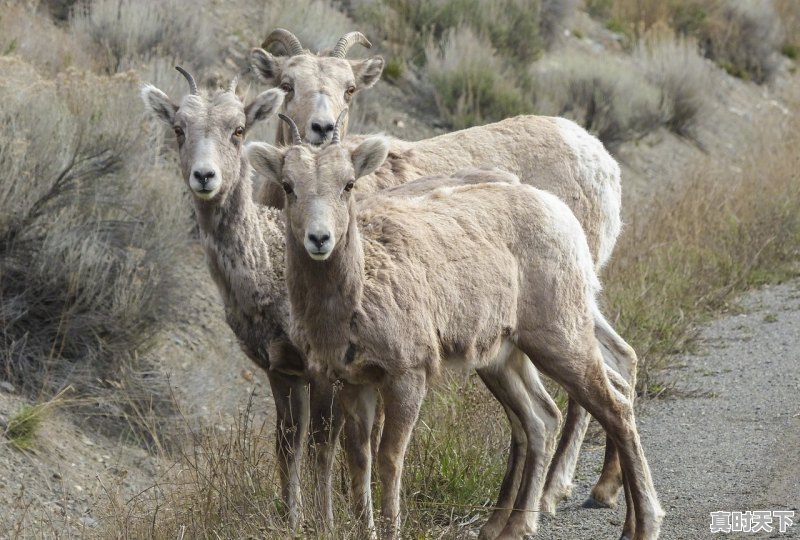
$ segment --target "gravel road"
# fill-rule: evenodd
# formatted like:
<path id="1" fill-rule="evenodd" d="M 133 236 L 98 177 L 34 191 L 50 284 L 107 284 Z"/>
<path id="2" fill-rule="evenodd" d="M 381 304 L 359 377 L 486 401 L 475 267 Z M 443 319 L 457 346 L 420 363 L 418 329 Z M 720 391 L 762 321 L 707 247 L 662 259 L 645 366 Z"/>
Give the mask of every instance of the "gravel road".
<path id="1" fill-rule="evenodd" d="M 667 540 L 688 540 L 712 538 L 800 538 L 800 279 L 778 286 L 768 287 L 745 296 L 740 303 L 741 313 L 718 320 L 702 330 L 696 354 L 686 356 L 672 373 L 678 388 L 687 393 L 682 397 L 655 400 L 645 404 L 637 416 L 637 422 L 662 506 L 666 512 L 660 538 Z M 587 444 L 582 454 L 572 498 L 560 505 L 556 517 L 543 516 L 538 537 L 552 540 L 601 539 L 618 539 L 624 517 L 624 502 L 616 510 L 589 510 L 579 507 L 588 494 L 602 463 L 602 446 Z M 794 510 L 796 524 L 780 534 L 774 519 L 772 533 L 710 533 L 711 511 L 743 512 L 756 510 Z"/>

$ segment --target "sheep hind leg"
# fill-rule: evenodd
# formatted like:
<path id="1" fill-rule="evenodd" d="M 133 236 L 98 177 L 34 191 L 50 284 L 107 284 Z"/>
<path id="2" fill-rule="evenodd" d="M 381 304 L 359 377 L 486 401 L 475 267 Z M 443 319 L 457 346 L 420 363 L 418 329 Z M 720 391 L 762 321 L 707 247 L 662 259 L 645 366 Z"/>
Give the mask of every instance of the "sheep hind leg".
<path id="1" fill-rule="evenodd" d="M 630 497 L 635 515 L 635 532 L 632 540 L 649 540 L 657 538 L 663 513 L 659 504 L 648 465 L 641 444 L 636 427 L 632 404 L 627 394 L 616 390 L 602 360 L 599 347 L 592 343 L 593 350 L 554 356 L 555 361 L 547 364 L 548 372 L 593 416 L 598 420 L 619 450 L 624 479 L 630 490 Z M 623 534 L 630 532 L 626 518 L 626 525 L 623 529 Z"/>
<path id="2" fill-rule="evenodd" d="M 572 480 L 576 466 L 581 445 L 590 421 L 590 416 L 576 401 L 569 398 L 566 416 L 556 451 L 548 471 L 540 506 L 541 511 L 554 514 L 558 503 L 570 496 L 572 489 Z"/>
<path id="3" fill-rule="evenodd" d="M 633 350 L 604 319 L 600 318 L 595 323 L 595 333 L 602 352 L 604 361 L 608 367 L 607 374 L 611 377 L 613 382 L 619 375 L 627 386 L 626 394 L 633 403 L 635 392 L 635 385 L 637 358 Z M 611 508 L 615 507 L 623 482 L 618 450 L 611 439 L 607 435 L 603 468 L 600 477 L 592 490 L 588 499 L 584 503 L 584 507 L 591 508 Z"/>
<path id="4" fill-rule="evenodd" d="M 488 374 L 485 370 L 478 370 L 477 373 L 491 393 L 502 405 L 511 426 L 511 439 L 506 470 L 494 510 L 487 521 L 480 530 L 479 540 L 494 540 L 499 534 L 511 513 L 514 500 L 520 484 L 524 465 L 527 441 L 524 431 L 519 419 L 510 407 L 504 402 L 502 385 L 496 380 L 496 376 Z"/>
<path id="5" fill-rule="evenodd" d="M 561 418 L 557 407 L 543 385 L 535 368 L 522 351 L 515 349 L 503 371 L 496 370 L 498 381 L 502 386 L 502 396 L 503 402 L 517 418 L 524 432 L 525 438 L 524 462 L 520 481 L 513 504 L 513 508 L 503 528 L 497 538 L 504 539 L 524 538 L 535 534 L 538 527 L 538 508 L 546 473 L 555 445 L 555 438 Z"/>

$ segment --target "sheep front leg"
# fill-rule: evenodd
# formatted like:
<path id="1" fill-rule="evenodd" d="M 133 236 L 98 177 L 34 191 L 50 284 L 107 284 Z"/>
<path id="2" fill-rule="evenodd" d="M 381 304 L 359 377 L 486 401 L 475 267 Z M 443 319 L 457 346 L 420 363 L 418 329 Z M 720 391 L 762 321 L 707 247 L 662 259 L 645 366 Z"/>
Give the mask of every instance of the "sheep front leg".
<path id="1" fill-rule="evenodd" d="M 398 375 L 386 375 L 379 389 L 384 402 L 385 421 L 378 454 L 378 468 L 382 489 L 382 526 L 385 538 L 392 539 L 399 537 L 400 521 L 400 503 L 401 481 L 406 450 L 426 392 L 426 377 L 423 371 L 414 371 Z"/>
<path id="2" fill-rule="evenodd" d="M 372 534 L 375 528 L 372 506 L 371 489 L 371 475 L 372 459 L 371 442 L 376 412 L 377 394 L 374 388 L 369 386 L 344 383 L 340 394 L 341 404 L 345 417 L 345 433 L 344 446 L 350 474 L 351 501 L 354 515 L 362 524 L 365 533 Z"/>
<path id="3" fill-rule="evenodd" d="M 309 448 L 314 464 L 314 474 L 316 487 L 315 502 L 316 519 L 321 520 L 326 529 L 333 526 L 332 482 L 333 466 L 337 441 L 342 428 L 344 418 L 340 409 L 339 399 L 331 383 L 326 377 L 317 375 L 310 375 L 310 431 Z"/>
<path id="4" fill-rule="evenodd" d="M 289 527 L 293 530 L 298 527 L 301 517 L 300 513 L 301 503 L 300 476 L 299 466 L 302 458 L 303 446 L 308 429 L 308 397 L 306 381 L 302 377 L 267 371 L 276 410 L 276 450 L 283 501 L 287 510 Z"/>

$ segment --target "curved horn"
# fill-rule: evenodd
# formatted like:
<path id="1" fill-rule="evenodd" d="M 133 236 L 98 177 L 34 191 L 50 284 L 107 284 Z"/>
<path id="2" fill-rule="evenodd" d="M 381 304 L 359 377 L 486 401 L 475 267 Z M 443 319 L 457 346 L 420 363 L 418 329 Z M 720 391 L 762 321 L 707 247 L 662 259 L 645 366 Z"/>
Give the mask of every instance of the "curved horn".
<path id="1" fill-rule="evenodd" d="M 230 84 L 228 88 L 228 91 L 235 94 L 236 90 L 240 77 L 244 75 L 249 72 L 251 68 L 248 66 L 235 75 Z"/>
<path id="2" fill-rule="evenodd" d="M 372 46 L 368 39 L 360 32 L 355 31 L 353 32 L 349 32 L 339 39 L 330 55 L 331 57 L 338 58 L 344 58 L 351 47 L 355 44 L 359 44 L 367 48 Z"/>
<path id="3" fill-rule="evenodd" d="M 264 41 L 262 45 L 263 49 L 268 50 L 269 46 L 275 43 L 280 43 L 285 49 L 289 57 L 303 53 L 303 49 L 302 45 L 297 37 L 292 33 L 286 29 L 278 28 L 271 32 Z"/>
<path id="4" fill-rule="evenodd" d="M 279 118 L 288 124 L 291 132 L 293 141 L 293 145 L 298 145 L 302 144 L 302 140 L 300 135 L 299 130 L 295 122 L 289 117 L 281 113 L 278 113 Z"/>
<path id="5" fill-rule="evenodd" d="M 198 95 L 199 94 L 197 85 L 193 76 L 181 67 L 179 66 L 175 66 L 175 69 L 185 77 L 190 87 L 190 93 L 194 95 Z"/>
<path id="6" fill-rule="evenodd" d="M 340 131 L 348 112 L 348 108 L 346 106 L 341 112 L 336 121 L 332 135 L 330 144 L 340 144 Z"/>

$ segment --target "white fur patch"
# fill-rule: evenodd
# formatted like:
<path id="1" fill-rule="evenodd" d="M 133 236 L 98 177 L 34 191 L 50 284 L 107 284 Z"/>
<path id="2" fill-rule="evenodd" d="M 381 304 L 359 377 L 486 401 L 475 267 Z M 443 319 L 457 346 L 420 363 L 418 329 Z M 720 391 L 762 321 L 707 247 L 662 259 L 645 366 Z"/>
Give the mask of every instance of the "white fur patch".
<path id="1" fill-rule="evenodd" d="M 591 183 L 582 186 L 585 192 L 600 201 L 602 211 L 604 218 L 601 228 L 601 235 L 598 252 L 597 268 L 601 268 L 609 260 L 622 226 L 620 214 L 621 210 L 621 188 L 620 169 L 617 163 L 604 147 L 601 142 L 573 121 L 563 118 L 553 118 L 565 142 L 572 150 L 576 157 L 577 178 Z"/>

